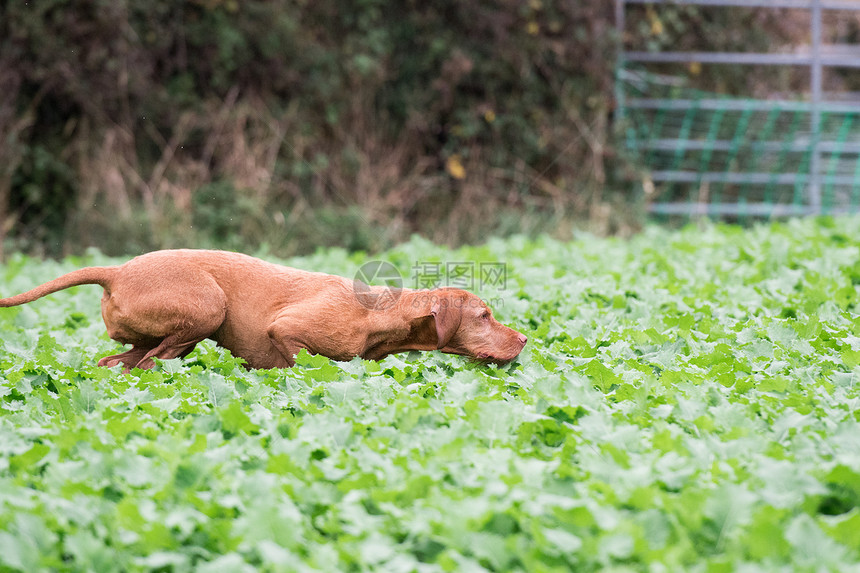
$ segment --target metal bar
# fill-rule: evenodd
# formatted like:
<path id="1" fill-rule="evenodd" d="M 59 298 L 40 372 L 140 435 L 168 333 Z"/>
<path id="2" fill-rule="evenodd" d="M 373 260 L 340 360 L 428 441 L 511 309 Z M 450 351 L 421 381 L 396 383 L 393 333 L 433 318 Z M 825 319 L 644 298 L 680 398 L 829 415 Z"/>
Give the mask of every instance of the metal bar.
<path id="1" fill-rule="evenodd" d="M 821 56 L 822 28 L 822 13 L 821 0 L 812 0 L 811 28 L 812 48 L 811 84 L 812 104 L 811 131 L 813 135 L 810 171 L 812 177 L 810 183 L 810 199 L 811 207 L 820 211 L 822 206 L 821 187 L 821 156 L 818 144 L 820 137 L 822 89 L 822 60 Z"/>
<path id="2" fill-rule="evenodd" d="M 714 6 L 724 6 L 745 7 L 754 8 L 758 7 L 771 8 L 811 8 L 811 0 L 625 0 L 627 4 L 660 4 L 683 5 Z M 860 11 L 860 4 L 855 3 L 849 4 L 844 2 L 826 1 L 821 3 L 823 9 L 830 10 Z"/>
<path id="3" fill-rule="evenodd" d="M 821 1 L 821 7 L 825 10 L 860 11 L 860 5 L 856 2 L 850 3 L 835 1 Z"/>
<path id="4" fill-rule="evenodd" d="M 729 151 L 732 142 L 728 140 L 716 140 L 712 141 L 702 140 L 660 139 L 658 140 L 633 140 L 628 142 L 628 146 L 634 149 L 651 149 L 659 151 L 675 151 L 679 146 L 686 151 Z M 807 151 L 811 145 L 809 139 L 799 139 L 788 143 L 780 141 L 759 141 L 743 146 L 763 151 L 781 151 L 785 150 L 797 153 Z M 844 154 L 860 154 L 860 142 L 854 143 L 841 143 L 837 141 L 820 141 L 819 150 L 823 153 L 832 153 L 838 151 Z"/>
<path id="5" fill-rule="evenodd" d="M 744 53 L 726 52 L 660 52 L 633 51 L 625 53 L 625 57 L 628 61 L 658 63 L 689 63 L 693 62 L 702 63 L 743 64 L 778 65 L 809 65 L 812 59 L 808 56 L 797 54 L 784 54 L 748 52 Z"/>
<path id="6" fill-rule="evenodd" d="M 814 214 L 808 207 L 785 204 L 745 203 L 729 203 L 725 204 L 676 202 L 656 203 L 648 206 L 648 212 L 661 215 L 712 216 L 724 215 L 733 216 L 745 215 L 769 217 L 790 217 Z M 829 213 L 836 215 L 857 214 L 860 210 L 855 206 L 832 209 Z"/>
<path id="7" fill-rule="evenodd" d="M 634 62 L 651 63 L 703 63 L 708 64 L 787 65 L 810 66 L 819 64 L 830 67 L 848 67 L 853 68 L 860 67 L 860 58 L 855 55 L 843 54 L 834 54 L 822 55 L 819 50 L 818 57 L 811 53 L 772 53 L 750 52 L 657 52 L 631 51 L 624 54 L 625 60 Z"/>
<path id="8" fill-rule="evenodd" d="M 775 174 L 762 172 L 750 173 L 714 172 L 699 173 L 694 171 L 681 171 L 659 170 L 650 172 L 652 180 L 669 182 L 692 183 L 698 181 L 701 176 L 701 182 L 740 184 L 744 183 L 757 184 L 766 184 L 771 182 L 775 184 L 786 185 L 802 184 L 809 181 L 811 175 L 804 173 L 791 173 Z M 821 180 L 838 185 L 852 185 L 856 182 L 853 175 L 824 175 Z"/>
<path id="9" fill-rule="evenodd" d="M 726 98 L 680 99 L 674 100 L 659 98 L 631 98 L 626 102 L 627 108 L 684 110 L 693 107 L 704 110 L 725 109 L 735 111 L 741 111 L 749 108 L 760 111 L 772 109 L 776 107 L 783 108 L 787 111 L 811 111 L 812 106 L 811 102 L 784 100 L 761 100 L 757 101 Z M 860 111 L 860 102 L 829 102 L 821 101 L 818 108 L 823 112 L 836 113 L 848 113 Z"/>
<path id="10" fill-rule="evenodd" d="M 766 216 L 775 217 L 798 216 L 811 214 L 810 208 L 788 204 L 748 203 L 725 203 L 721 204 L 696 202 L 668 202 L 666 203 L 653 203 L 648 206 L 648 212 L 663 215 L 707 216 L 727 215 L 732 216 Z M 856 212 L 856 210 L 841 209 L 845 212 Z"/>

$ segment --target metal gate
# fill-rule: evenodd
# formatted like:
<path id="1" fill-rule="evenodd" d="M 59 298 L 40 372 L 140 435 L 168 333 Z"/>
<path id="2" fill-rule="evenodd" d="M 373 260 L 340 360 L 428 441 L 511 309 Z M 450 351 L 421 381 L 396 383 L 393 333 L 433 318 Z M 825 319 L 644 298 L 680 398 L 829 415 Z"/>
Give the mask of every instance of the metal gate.
<path id="1" fill-rule="evenodd" d="M 775 216 L 860 212 L 860 101 L 826 99 L 821 87 L 825 67 L 860 68 L 860 45 L 827 45 L 822 43 L 822 15 L 824 11 L 860 12 L 859 0 L 616 0 L 616 25 L 621 43 L 616 80 L 617 118 L 627 148 L 648 172 L 644 184 L 650 212 L 660 215 Z M 666 4 L 728 7 L 796 8 L 810 11 L 810 46 L 792 53 L 628 51 L 623 44 L 627 6 L 635 4 L 649 4 L 656 8 Z M 728 97 L 689 88 L 683 76 L 667 76 L 648 71 L 648 65 L 658 63 L 806 66 L 810 71 L 809 95 L 798 94 L 790 99 L 763 99 Z"/>

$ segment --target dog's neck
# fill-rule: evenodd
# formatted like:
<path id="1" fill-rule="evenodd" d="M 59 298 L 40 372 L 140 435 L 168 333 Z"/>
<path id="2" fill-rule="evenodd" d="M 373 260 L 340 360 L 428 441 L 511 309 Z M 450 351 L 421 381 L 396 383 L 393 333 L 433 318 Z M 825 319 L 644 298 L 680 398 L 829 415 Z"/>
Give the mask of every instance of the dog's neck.
<path id="1" fill-rule="evenodd" d="M 434 319 L 430 314 L 433 298 L 432 291 L 407 289 L 402 289 L 397 292 L 397 298 L 391 302 L 391 306 L 370 310 L 371 314 L 377 314 L 370 321 L 374 326 L 368 334 L 366 347 L 362 354 L 362 358 L 378 360 L 390 354 L 413 350 L 420 351 L 436 350 L 438 342 Z"/>

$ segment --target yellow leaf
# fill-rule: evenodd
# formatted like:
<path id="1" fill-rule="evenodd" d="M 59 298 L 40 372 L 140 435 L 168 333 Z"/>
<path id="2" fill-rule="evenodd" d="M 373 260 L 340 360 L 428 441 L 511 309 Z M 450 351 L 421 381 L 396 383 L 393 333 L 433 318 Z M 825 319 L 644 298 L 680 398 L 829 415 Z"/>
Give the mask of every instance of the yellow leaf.
<path id="1" fill-rule="evenodd" d="M 689 67 L 690 74 L 696 76 L 700 74 L 701 72 L 701 63 L 697 62 L 690 62 Z"/>
<path id="2" fill-rule="evenodd" d="M 527 30 L 528 34 L 533 35 L 537 35 L 539 32 L 539 26 L 537 22 L 534 21 L 530 21 L 527 26 Z"/>
<path id="3" fill-rule="evenodd" d="M 658 36 L 663 34 L 663 26 L 662 22 L 651 4 L 646 7 L 646 12 L 651 25 L 651 32 L 653 36 Z"/>
<path id="4" fill-rule="evenodd" d="M 446 162 L 446 169 L 450 176 L 458 180 L 465 178 L 466 172 L 464 167 L 462 164 L 459 156 L 455 154 L 449 157 Z"/>
<path id="5" fill-rule="evenodd" d="M 496 120 L 496 115 L 493 110 L 486 110 L 484 114 L 484 118 L 488 123 L 492 123 Z"/>

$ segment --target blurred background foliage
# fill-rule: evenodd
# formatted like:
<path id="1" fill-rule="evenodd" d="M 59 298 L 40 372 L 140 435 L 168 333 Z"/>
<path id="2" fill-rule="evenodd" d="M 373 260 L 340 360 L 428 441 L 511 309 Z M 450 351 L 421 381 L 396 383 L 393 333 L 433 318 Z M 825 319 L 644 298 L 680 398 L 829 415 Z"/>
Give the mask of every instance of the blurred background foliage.
<path id="1" fill-rule="evenodd" d="M 351 249 L 380 250 L 417 232 L 440 243 L 479 242 L 493 233 L 564 231 L 579 223 L 598 233 L 631 232 L 641 221 L 631 166 L 616 151 L 611 133 L 613 69 L 617 43 L 611 1 L 492 0 L 419 2 L 412 0 L 37 0 L 0 3 L 0 239 L 6 249 L 56 256 L 95 246 L 112 255 L 175 247 L 262 248 L 284 256 L 334 244 Z M 754 42 L 790 41 L 806 32 L 779 14 L 734 10 L 712 17 L 699 8 L 669 7 L 658 17 L 645 9 L 631 11 L 629 34 L 652 48 L 713 38 L 722 50 L 750 44 L 749 26 L 755 26 Z M 738 72 L 708 77 L 732 85 L 749 83 L 749 78 Z"/>

